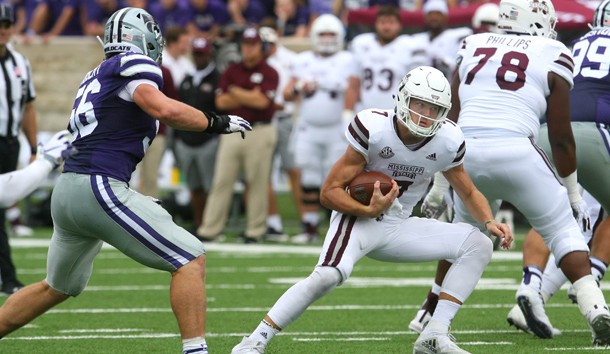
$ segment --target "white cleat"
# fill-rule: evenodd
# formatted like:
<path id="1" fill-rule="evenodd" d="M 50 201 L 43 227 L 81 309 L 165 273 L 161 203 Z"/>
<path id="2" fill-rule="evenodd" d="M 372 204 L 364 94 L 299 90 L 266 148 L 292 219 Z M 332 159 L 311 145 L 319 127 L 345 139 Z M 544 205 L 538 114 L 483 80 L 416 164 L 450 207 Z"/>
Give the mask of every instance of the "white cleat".
<path id="1" fill-rule="evenodd" d="M 544 303 L 541 294 L 528 289 L 520 290 L 519 289 L 516 296 L 517 303 L 522 312 L 527 324 L 527 326 L 533 334 L 541 338 L 546 339 L 552 338 L 553 336 L 552 326 L 549 319 L 544 310 Z"/>
<path id="2" fill-rule="evenodd" d="M 426 309 L 419 309 L 415 317 L 409 324 L 408 328 L 413 331 L 417 333 L 421 333 L 425 327 L 432 317 L 431 313 Z"/>
<path id="3" fill-rule="evenodd" d="M 27 226 L 18 224 L 20 225 L 14 225 L 12 229 L 15 236 L 20 237 L 29 237 L 33 236 L 33 229 Z"/>
<path id="4" fill-rule="evenodd" d="M 514 305 L 514 306 L 509 312 L 507 316 L 507 321 L 510 325 L 515 327 L 520 330 L 529 334 L 534 334 L 529 328 L 527 324 L 526 320 L 521 310 L 518 305 Z M 556 328 L 552 328 L 553 337 L 556 336 L 562 335 L 562 332 Z"/>
<path id="5" fill-rule="evenodd" d="M 248 337 L 244 337 L 241 342 L 232 349 L 231 354 L 263 354 L 265 350 L 265 345 L 263 342 L 257 341 Z"/>
<path id="6" fill-rule="evenodd" d="M 466 351 L 461 349 L 448 335 L 430 335 L 426 336 L 420 335 L 416 341 L 413 350 L 413 354 L 471 354 Z"/>
<path id="7" fill-rule="evenodd" d="M 606 306 L 602 306 L 594 305 L 592 310 L 590 310 L 586 317 L 592 330 L 592 334 L 593 338 L 592 344 L 596 346 L 604 346 L 606 347 L 610 345 L 610 314 Z"/>

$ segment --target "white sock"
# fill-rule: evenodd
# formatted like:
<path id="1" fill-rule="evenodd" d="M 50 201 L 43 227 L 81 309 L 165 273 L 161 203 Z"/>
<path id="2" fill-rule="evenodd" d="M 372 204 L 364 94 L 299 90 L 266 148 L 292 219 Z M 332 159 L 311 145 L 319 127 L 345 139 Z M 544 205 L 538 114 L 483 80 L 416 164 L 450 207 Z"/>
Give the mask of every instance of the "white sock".
<path id="1" fill-rule="evenodd" d="M 461 305 L 451 301 L 447 300 L 439 300 L 436 309 L 432 318 L 434 320 L 440 324 L 449 328 L 450 325 L 453 319 L 459 310 Z"/>
<path id="2" fill-rule="evenodd" d="M 303 216 L 303 222 L 308 223 L 312 225 L 318 225 L 320 221 L 320 216 L 318 211 L 314 211 L 316 212 L 305 212 Z"/>
<path id="3" fill-rule="evenodd" d="M 442 289 L 441 285 L 435 283 L 432 285 L 431 292 L 436 295 L 440 295 L 441 289 Z"/>
<path id="4" fill-rule="evenodd" d="M 543 295 L 543 299 L 545 303 L 555 294 L 568 279 L 561 270 L 562 269 L 557 268 L 554 262 L 549 261 L 547 265 L 543 274 L 541 290 L 541 294 Z"/>
<path id="5" fill-rule="evenodd" d="M 204 337 L 194 337 L 196 338 L 187 339 L 183 340 L 183 354 L 208 354 L 208 350 L 206 341 Z"/>
<path id="6" fill-rule="evenodd" d="M 596 306 L 601 309 L 607 306 L 602 291 L 597 285 L 595 278 L 591 275 L 587 275 L 574 282 L 573 284 L 578 300 L 578 306 L 581 313 L 585 316 Z"/>
<path id="7" fill-rule="evenodd" d="M 542 283 L 542 272 L 538 267 L 534 266 L 525 266 L 523 269 L 523 278 L 521 283 L 520 288 L 531 288 L 537 292 L 540 292 Z"/>
<path id="8" fill-rule="evenodd" d="M 269 324 L 264 320 L 259 323 L 259 324 L 255 331 L 248 337 L 251 339 L 255 339 L 256 341 L 263 342 L 266 346 L 271 339 L 280 331 Z"/>
<path id="9" fill-rule="evenodd" d="M 273 228 L 274 230 L 281 231 L 283 230 L 283 227 L 281 218 L 279 214 L 275 214 L 271 215 L 268 215 L 267 218 L 266 222 L 267 226 Z"/>

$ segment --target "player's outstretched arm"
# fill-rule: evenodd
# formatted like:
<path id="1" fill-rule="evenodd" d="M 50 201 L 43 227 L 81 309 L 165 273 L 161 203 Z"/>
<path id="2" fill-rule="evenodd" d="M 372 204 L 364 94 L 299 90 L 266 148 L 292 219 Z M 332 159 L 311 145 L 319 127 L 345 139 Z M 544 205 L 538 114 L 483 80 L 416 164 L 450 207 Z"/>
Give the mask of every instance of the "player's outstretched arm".
<path id="1" fill-rule="evenodd" d="M 136 104 L 152 117 L 161 121 L 176 129 L 196 131 L 204 131 L 212 133 L 226 134 L 238 132 L 245 136 L 245 131 L 253 130 L 249 123 L 240 117 L 236 116 L 223 115 L 212 112 L 203 112 L 193 107 L 168 97 L 152 85 L 144 84 L 140 84 L 134 92 L 133 97 Z"/>
<path id="2" fill-rule="evenodd" d="M 492 235 L 502 238 L 501 248 L 509 249 L 513 240 L 513 234 L 508 225 L 498 222 L 494 220 L 492 212 L 488 202 L 484 195 L 476 188 L 464 168 L 462 164 L 443 172 L 445 176 L 466 207 L 471 216 L 487 230 Z"/>

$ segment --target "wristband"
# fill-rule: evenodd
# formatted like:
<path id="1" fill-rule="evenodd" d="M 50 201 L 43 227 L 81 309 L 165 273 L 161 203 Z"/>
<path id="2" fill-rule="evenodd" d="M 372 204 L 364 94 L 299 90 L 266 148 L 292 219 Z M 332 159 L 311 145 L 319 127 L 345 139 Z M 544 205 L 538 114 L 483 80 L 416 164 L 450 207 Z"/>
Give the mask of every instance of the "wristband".
<path id="1" fill-rule="evenodd" d="M 580 202 L 582 198 L 579 191 L 577 177 L 577 172 L 576 170 L 569 175 L 565 177 L 561 177 L 562 183 L 567 190 L 568 194 L 569 200 L 572 206 L 576 205 Z"/>
<path id="2" fill-rule="evenodd" d="M 487 226 L 489 223 L 496 222 L 496 220 L 494 219 L 490 219 L 484 222 L 484 227 L 487 228 Z"/>
<path id="3" fill-rule="evenodd" d="M 36 155 L 38 150 L 37 146 L 32 146 L 31 149 L 31 155 Z"/>

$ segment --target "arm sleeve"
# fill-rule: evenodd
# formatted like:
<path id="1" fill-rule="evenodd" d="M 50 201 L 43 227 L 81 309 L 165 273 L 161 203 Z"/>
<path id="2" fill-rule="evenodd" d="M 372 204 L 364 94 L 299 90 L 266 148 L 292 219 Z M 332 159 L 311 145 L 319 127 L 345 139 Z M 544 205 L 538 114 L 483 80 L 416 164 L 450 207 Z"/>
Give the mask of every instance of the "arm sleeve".
<path id="1" fill-rule="evenodd" d="M 43 159 L 37 159 L 25 168 L 13 172 L 2 174 L 0 176 L 0 207 L 4 208 L 12 205 L 32 192 L 44 181 L 49 173 L 52 169 L 51 163 Z"/>

